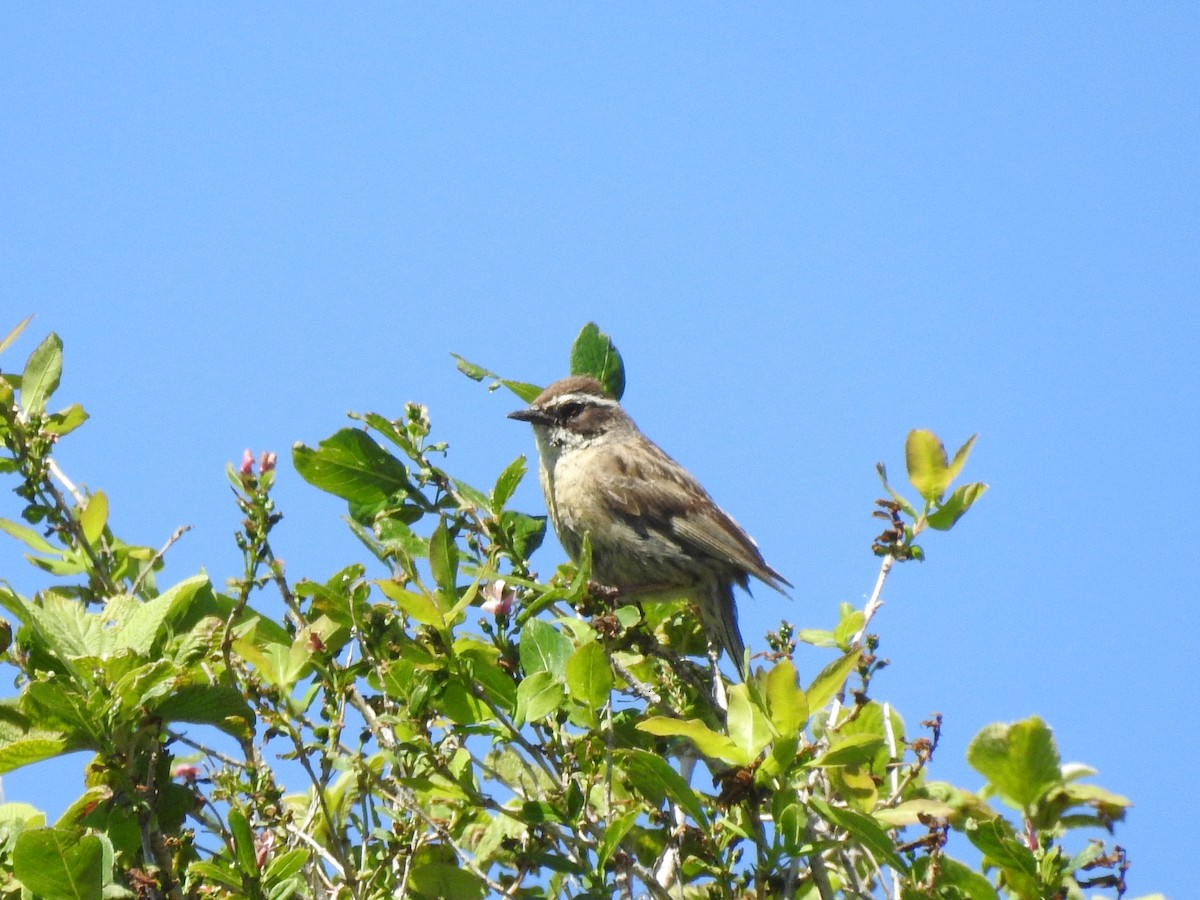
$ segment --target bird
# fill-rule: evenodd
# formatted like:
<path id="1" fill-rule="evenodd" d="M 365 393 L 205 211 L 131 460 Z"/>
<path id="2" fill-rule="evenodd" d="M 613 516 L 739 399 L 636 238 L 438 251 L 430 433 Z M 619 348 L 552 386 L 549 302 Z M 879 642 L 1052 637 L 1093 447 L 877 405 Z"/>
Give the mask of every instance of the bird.
<path id="1" fill-rule="evenodd" d="M 591 542 L 591 579 L 622 594 L 652 599 L 686 595 L 698 606 L 714 669 L 721 649 L 731 658 L 741 679 L 745 679 L 744 644 L 739 630 L 733 585 L 748 590 L 750 575 L 784 595 L 791 584 L 765 561 L 754 540 L 721 508 L 690 473 L 641 432 L 633 420 L 595 378 L 575 374 L 549 385 L 525 408 L 510 413 L 508 418 L 531 423 L 539 456 L 539 476 L 551 522 L 567 555 L 578 563 L 586 535 Z"/>

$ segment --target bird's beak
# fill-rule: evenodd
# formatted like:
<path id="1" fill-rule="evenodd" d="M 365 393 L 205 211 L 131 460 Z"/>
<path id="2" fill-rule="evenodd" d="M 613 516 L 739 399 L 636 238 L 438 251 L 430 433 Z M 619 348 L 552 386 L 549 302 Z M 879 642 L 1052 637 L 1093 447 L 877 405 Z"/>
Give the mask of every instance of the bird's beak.
<path id="1" fill-rule="evenodd" d="M 532 407 L 528 407 L 523 409 L 509 413 L 507 417 L 511 419 L 528 422 L 532 424 L 545 424 L 549 422 L 549 417 L 541 410 Z"/>

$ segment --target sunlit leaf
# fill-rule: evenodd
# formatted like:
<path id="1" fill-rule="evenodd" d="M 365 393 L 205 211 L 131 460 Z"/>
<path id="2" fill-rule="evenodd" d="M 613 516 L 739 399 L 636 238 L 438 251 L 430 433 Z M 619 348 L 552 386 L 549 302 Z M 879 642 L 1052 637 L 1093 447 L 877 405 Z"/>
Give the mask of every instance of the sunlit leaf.
<path id="1" fill-rule="evenodd" d="M 780 735 L 793 735 L 800 732 L 808 722 L 809 708 L 808 700 L 803 690 L 799 687 L 797 670 L 790 660 L 784 659 L 768 672 L 765 679 L 764 693 L 772 723 Z"/>
<path id="2" fill-rule="evenodd" d="M 939 438 L 929 430 L 915 429 L 909 433 L 906 443 L 906 461 L 908 473 L 911 482 L 925 500 L 932 503 L 940 500 L 951 480 L 948 461 L 945 449 Z"/>
<path id="3" fill-rule="evenodd" d="M 703 755 L 724 761 L 732 765 L 748 765 L 752 758 L 729 737 L 715 732 L 698 719 L 683 720 L 653 715 L 638 723 L 637 728 L 647 733 L 663 737 L 683 737 L 692 741 Z"/>
<path id="4" fill-rule="evenodd" d="M 491 502 L 493 510 L 499 511 L 503 509 L 520 483 L 527 471 L 526 457 L 522 454 L 508 464 L 497 478 L 491 493 Z"/>
<path id="5" fill-rule="evenodd" d="M 880 736 L 864 733 L 842 737 L 835 737 L 828 750 L 809 763 L 815 767 L 836 767 L 870 763 L 880 748 L 884 747 L 884 740 Z"/>
<path id="6" fill-rule="evenodd" d="M 951 482 L 960 474 L 979 435 L 972 435 L 956 452 L 948 467 Z"/>
<path id="7" fill-rule="evenodd" d="M 539 671 L 521 681 L 517 688 L 517 698 L 516 717 L 519 722 L 535 722 L 558 710 L 565 698 L 562 682 L 549 671 Z"/>
<path id="8" fill-rule="evenodd" d="M 1049 788 L 1062 782 L 1059 766 L 1060 759 L 1053 734 L 1041 719 L 1035 716 L 1023 721 L 1009 724 L 997 723 L 984 727 L 970 743 L 967 750 L 967 758 L 972 767 L 984 775 L 1001 795 L 1018 808 L 1028 808 Z"/>
<path id="9" fill-rule="evenodd" d="M 503 385 L 523 401 L 529 403 L 542 392 L 542 388 L 536 385 L 502 378 L 495 373 L 483 367 L 468 361 L 457 354 L 452 354 L 460 372 L 475 381 L 481 381 L 487 378 L 495 379 L 491 390 Z"/>
<path id="10" fill-rule="evenodd" d="M 394 602 L 400 610 L 421 624 L 442 628 L 446 625 L 443 611 L 431 595 L 407 590 L 394 581 L 378 579 L 375 583 L 386 597 Z"/>
<path id="11" fill-rule="evenodd" d="M 552 626 L 541 619 L 531 619 L 523 625 L 520 635 L 519 653 L 522 669 L 528 676 L 540 672 L 547 672 L 560 679 L 564 677 L 566 664 L 573 651 L 570 641 Z"/>
<path id="12" fill-rule="evenodd" d="M 7 349 L 20 335 L 30 323 L 35 316 L 29 315 L 9 332 L 0 341 L 0 353 Z"/>
<path id="13" fill-rule="evenodd" d="M 969 509 L 973 504 L 988 488 L 987 484 L 976 482 L 963 485 L 955 489 L 947 499 L 935 510 L 927 516 L 928 525 L 937 530 L 945 531 L 950 529 Z"/>
<path id="14" fill-rule="evenodd" d="M 965 832 L 969 840 L 994 863 L 1001 868 L 1013 870 L 1029 877 L 1035 877 L 1037 873 L 1037 861 L 1032 851 L 1017 837 L 1012 828 L 1004 819 L 998 817 L 989 821 L 968 820 L 965 827 Z"/>
<path id="15" fill-rule="evenodd" d="M 390 497 L 411 488 L 408 472 L 402 463 L 386 451 L 365 432 L 359 429 L 345 428 L 320 442 L 316 450 L 297 443 L 293 448 L 293 462 L 298 473 L 311 484 L 360 506 L 371 507 L 380 505 Z"/>
<path id="16" fill-rule="evenodd" d="M 44 427 L 45 431 L 61 436 L 65 435 L 73 431 L 85 422 L 89 416 L 80 404 L 76 403 L 47 417 Z"/>
<path id="17" fill-rule="evenodd" d="M 12 858 L 13 872 L 27 889 L 46 900 L 102 900 L 105 877 L 104 862 L 104 846 L 101 839 L 95 835 L 85 835 L 73 830 L 42 828 L 23 832 L 17 839 Z"/>
<path id="18" fill-rule="evenodd" d="M 33 729 L 26 731 L 18 731 L 6 725 L 0 727 L 0 774 L 4 774 L 29 765 L 61 755 L 71 749 L 71 743 L 63 733 L 46 729 Z"/>
<path id="19" fill-rule="evenodd" d="M 602 709 L 607 703 L 613 686 L 613 678 L 607 655 L 599 643 L 594 641 L 581 645 L 571 656 L 566 663 L 566 683 L 571 696 L 592 710 Z"/>
<path id="20" fill-rule="evenodd" d="M 596 378 L 603 386 L 609 395 L 618 400 L 624 395 L 625 379 L 623 362 L 614 344 L 609 336 L 601 331 L 595 323 L 589 322 L 583 328 L 573 343 L 570 361 L 570 372 L 574 375 L 586 375 Z"/>
<path id="21" fill-rule="evenodd" d="M 109 509 L 107 497 L 102 491 L 96 491 L 88 499 L 79 516 L 80 526 L 88 543 L 94 546 L 98 543 L 107 524 Z"/>
<path id="22" fill-rule="evenodd" d="M 751 699 L 748 686 L 744 683 L 732 686 L 728 691 L 727 729 L 730 737 L 748 759 L 755 759 L 772 739 L 771 727 L 765 714 Z"/>
<path id="23" fill-rule="evenodd" d="M 445 519 L 440 519 L 429 540 L 429 559 L 430 569 L 438 585 L 447 596 L 455 595 L 458 564 L 458 548 L 446 525 Z"/>
<path id="24" fill-rule="evenodd" d="M 842 688 L 850 674 L 856 669 L 861 655 L 861 650 L 855 649 L 830 663 L 819 673 L 805 692 L 810 709 L 819 709 L 831 700 Z"/>
<path id="25" fill-rule="evenodd" d="M 62 340 L 52 331 L 30 355 L 22 375 L 21 404 L 27 415 L 40 415 L 45 411 L 46 403 L 49 398 L 59 386 L 62 370 Z"/>
<path id="26" fill-rule="evenodd" d="M 50 543 L 38 532 L 21 524 L 5 519 L 0 519 L 0 530 L 22 542 L 37 552 L 60 555 L 63 551 Z"/>

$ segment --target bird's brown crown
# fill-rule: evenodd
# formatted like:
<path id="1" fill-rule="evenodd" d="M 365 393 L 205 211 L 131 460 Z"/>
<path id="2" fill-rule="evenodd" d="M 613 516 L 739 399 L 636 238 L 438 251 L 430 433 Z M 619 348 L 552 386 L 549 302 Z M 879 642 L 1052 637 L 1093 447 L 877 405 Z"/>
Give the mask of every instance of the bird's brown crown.
<path id="1" fill-rule="evenodd" d="M 552 384 L 542 391 L 526 409 L 511 413 L 510 417 L 549 427 L 557 426 L 581 435 L 598 434 L 629 422 L 619 403 L 608 394 L 597 379 L 586 376 L 570 376 Z"/>

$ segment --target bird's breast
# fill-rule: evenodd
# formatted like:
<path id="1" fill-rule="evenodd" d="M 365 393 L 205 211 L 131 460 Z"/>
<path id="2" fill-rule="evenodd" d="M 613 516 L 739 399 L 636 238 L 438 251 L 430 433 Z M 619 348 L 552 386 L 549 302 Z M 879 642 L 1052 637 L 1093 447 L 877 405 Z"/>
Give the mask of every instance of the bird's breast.
<path id="1" fill-rule="evenodd" d="M 697 580 L 696 563 L 670 534 L 671 523 L 640 515 L 629 515 L 614 498 L 615 485 L 607 482 L 605 473 L 611 468 L 594 454 L 612 452 L 609 447 L 579 448 L 541 461 L 540 475 L 550 517 L 563 548 L 573 561 L 578 561 L 585 535 L 589 535 L 592 549 L 592 575 L 598 582 L 621 587 L 633 587 L 650 584 L 689 584 Z"/>

